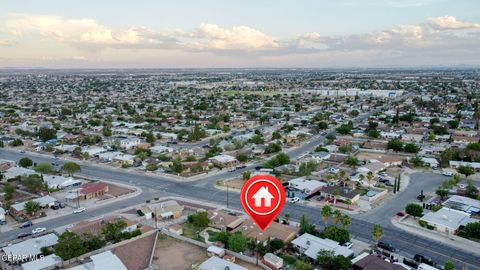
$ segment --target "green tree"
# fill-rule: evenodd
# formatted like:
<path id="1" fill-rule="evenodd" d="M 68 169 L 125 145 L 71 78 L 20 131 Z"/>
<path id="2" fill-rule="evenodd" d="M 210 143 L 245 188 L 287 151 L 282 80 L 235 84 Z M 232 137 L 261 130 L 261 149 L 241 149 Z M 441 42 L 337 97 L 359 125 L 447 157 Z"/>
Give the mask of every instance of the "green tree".
<path id="1" fill-rule="evenodd" d="M 27 189 L 28 191 L 32 193 L 36 193 L 43 190 L 46 190 L 45 185 L 45 184 L 42 179 L 39 175 L 33 174 L 34 175 L 29 175 L 22 183 Z"/>
<path id="2" fill-rule="evenodd" d="M 53 167 L 50 163 L 46 162 L 41 162 L 43 163 L 38 163 L 34 168 L 35 171 L 42 174 L 47 174 L 53 171 Z"/>
<path id="3" fill-rule="evenodd" d="M 443 269 L 446 270 L 454 270 L 456 269 L 455 264 L 451 261 L 446 261 L 444 264 Z"/>
<path id="4" fill-rule="evenodd" d="M 455 129 L 458 128 L 459 124 L 459 121 L 455 120 L 451 120 L 447 122 L 447 123 L 451 129 Z"/>
<path id="5" fill-rule="evenodd" d="M 373 226 L 372 233 L 373 238 L 378 244 L 378 241 L 382 238 L 383 234 L 383 229 L 380 224 L 376 224 Z"/>
<path id="6" fill-rule="evenodd" d="M 23 168 L 31 167 L 33 165 L 33 161 L 29 158 L 28 157 L 24 157 L 20 159 L 18 163 L 20 167 L 25 167 Z"/>
<path id="7" fill-rule="evenodd" d="M 343 228 L 347 228 L 351 223 L 351 220 L 349 216 L 347 215 L 343 215 L 341 219 L 341 221 Z"/>
<path id="8" fill-rule="evenodd" d="M 295 263 L 295 270 L 312 270 L 313 268 L 309 263 L 301 260 L 297 260 Z"/>
<path id="9" fill-rule="evenodd" d="M 104 245 L 105 247 L 106 242 L 101 236 L 95 235 L 91 233 L 84 233 L 81 238 L 82 238 L 83 244 L 84 246 L 87 250 L 87 252 L 93 251 L 102 248 Z"/>
<path id="10" fill-rule="evenodd" d="M 282 137 L 280 133 L 281 132 L 275 131 L 272 133 L 272 140 L 278 140 L 282 139 Z"/>
<path id="11" fill-rule="evenodd" d="M 251 172 L 249 171 L 245 171 L 244 173 L 243 171 L 242 178 L 244 181 L 245 181 L 249 179 L 250 179 L 251 175 Z"/>
<path id="12" fill-rule="evenodd" d="M 387 144 L 387 148 L 396 151 L 402 151 L 403 149 L 403 142 L 401 140 L 397 139 L 391 139 Z"/>
<path id="13" fill-rule="evenodd" d="M 265 153 L 269 154 L 270 153 L 276 153 L 281 151 L 282 150 L 282 146 L 278 143 L 271 143 L 266 147 L 265 152 Z"/>
<path id="14" fill-rule="evenodd" d="M 24 204 L 24 208 L 28 214 L 33 215 L 40 209 L 40 207 L 39 203 L 31 200 L 29 201 L 28 201 Z"/>
<path id="15" fill-rule="evenodd" d="M 183 171 L 183 165 L 180 159 L 181 158 L 179 158 L 175 159 L 172 163 L 172 171 L 179 174 L 180 173 Z"/>
<path id="16" fill-rule="evenodd" d="M 448 190 L 442 189 L 437 189 L 436 192 L 437 195 L 440 196 L 442 201 L 445 200 L 443 199 L 449 195 L 449 194 Z"/>
<path id="17" fill-rule="evenodd" d="M 195 227 L 203 229 L 204 228 L 208 227 L 209 221 L 207 212 L 198 212 L 200 213 L 193 214 L 188 217 L 190 223 L 194 225 Z"/>
<path id="18" fill-rule="evenodd" d="M 469 197 L 473 199 L 477 199 L 479 193 L 478 189 L 473 183 L 471 180 L 468 180 L 468 181 L 465 194 L 468 198 Z"/>
<path id="19" fill-rule="evenodd" d="M 350 237 L 349 233 L 346 229 L 337 227 L 332 225 L 333 226 L 327 226 L 323 232 L 321 234 L 322 237 L 330 239 L 338 242 L 341 244 L 345 243 L 350 241 Z"/>
<path id="20" fill-rule="evenodd" d="M 229 237 L 228 241 L 228 245 L 229 249 L 235 252 L 242 252 L 246 250 L 247 246 L 247 238 L 244 236 L 243 236 L 241 232 L 236 232 Z"/>
<path id="21" fill-rule="evenodd" d="M 146 166 L 146 170 L 150 171 L 154 171 L 158 169 L 157 165 L 152 163 L 153 164 L 149 164 Z"/>
<path id="22" fill-rule="evenodd" d="M 352 156 L 348 156 L 346 160 L 345 159 L 345 164 L 346 164 L 352 167 L 356 167 L 357 166 L 359 162 L 357 158 Z"/>
<path id="23" fill-rule="evenodd" d="M 457 168 L 458 173 L 463 174 L 468 178 L 469 176 L 474 174 L 475 172 L 473 168 L 469 166 L 464 166 L 462 165 Z"/>
<path id="24" fill-rule="evenodd" d="M 257 135 L 252 136 L 252 138 L 250 140 L 251 143 L 256 144 L 264 144 L 265 140 L 264 142 L 264 139 L 262 135 L 255 134 Z"/>
<path id="25" fill-rule="evenodd" d="M 101 231 L 104 236 L 106 241 L 111 241 L 115 243 L 121 242 L 122 238 L 122 231 L 127 227 L 127 223 L 123 220 L 119 220 L 115 222 L 108 222 L 104 224 L 101 230 Z"/>
<path id="26" fill-rule="evenodd" d="M 22 140 L 20 139 L 16 139 L 14 140 L 9 144 L 13 147 L 15 147 L 24 145 Z"/>
<path id="27" fill-rule="evenodd" d="M 151 132 L 150 132 L 146 134 L 146 142 L 150 143 L 153 146 L 155 143 L 156 139 L 155 135 Z"/>
<path id="28" fill-rule="evenodd" d="M 420 148 L 416 145 L 412 143 L 406 143 L 404 147 L 404 151 L 408 153 L 418 153 L 419 149 Z"/>
<path id="29" fill-rule="evenodd" d="M 59 236 L 57 243 L 54 247 L 54 253 L 60 257 L 64 260 L 68 260 L 79 256 L 86 253 L 87 249 L 84 244 L 81 238 L 76 234 L 72 232 L 66 231 Z"/>
<path id="30" fill-rule="evenodd" d="M 77 172 L 79 172 L 81 169 L 80 165 L 74 162 L 66 162 L 61 168 L 61 170 L 67 173 L 71 176 Z"/>
<path id="31" fill-rule="evenodd" d="M 43 127 L 39 129 L 37 133 L 39 138 L 44 142 L 52 139 L 56 139 L 57 138 L 56 131 L 57 130 L 53 129 Z"/>
<path id="32" fill-rule="evenodd" d="M 314 225 L 309 223 L 307 217 L 304 215 L 303 214 L 300 220 L 300 227 L 299 234 L 301 235 L 305 233 L 313 234 L 315 231 L 315 227 Z"/>
<path id="33" fill-rule="evenodd" d="M 415 203 L 409 203 L 411 204 L 407 204 L 405 208 L 406 213 L 414 217 L 414 219 L 417 217 L 421 217 L 423 214 L 423 210 L 422 206 L 419 205 Z"/>
<path id="34" fill-rule="evenodd" d="M 337 225 L 341 219 L 343 215 L 341 211 L 339 209 L 335 209 L 333 212 L 333 221 L 334 225 Z"/>
<path id="35" fill-rule="evenodd" d="M 4 199 L 8 201 L 12 199 L 14 194 L 16 190 L 15 186 L 10 183 L 11 182 L 6 182 L 3 190 L 5 194 L 4 195 Z"/>
<path id="36" fill-rule="evenodd" d="M 463 231 L 464 235 L 468 238 L 480 239 L 480 222 L 471 222 L 473 223 L 469 223 L 464 227 Z"/>
<path id="37" fill-rule="evenodd" d="M 424 162 L 423 162 L 422 158 L 421 158 L 418 156 L 413 156 L 415 157 L 410 158 L 409 163 L 413 165 L 415 167 L 422 167 L 424 166 Z"/>
<path id="38" fill-rule="evenodd" d="M 321 215 L 324 225 L 327 225 L 329 219 L 333 212 L 331 206 L 327 205 L 324 205 L 321 210 Z"/>

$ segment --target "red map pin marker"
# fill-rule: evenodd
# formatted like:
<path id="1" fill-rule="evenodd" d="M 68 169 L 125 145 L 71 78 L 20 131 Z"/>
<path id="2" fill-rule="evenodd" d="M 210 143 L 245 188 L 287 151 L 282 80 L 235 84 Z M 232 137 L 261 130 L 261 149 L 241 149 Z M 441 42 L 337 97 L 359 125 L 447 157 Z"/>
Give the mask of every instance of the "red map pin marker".
<path id="1" fill-rule="evenodd" d="M 244 184 L 241 190 L 240 196 L 241 196 L 240 200 L 245 211 L 263 232 L 282 210 L 286 200 L 285 190 L 281 183 L 274 176 L 268 175 L 257 175 L 252 177 L 247 181 Z"/>

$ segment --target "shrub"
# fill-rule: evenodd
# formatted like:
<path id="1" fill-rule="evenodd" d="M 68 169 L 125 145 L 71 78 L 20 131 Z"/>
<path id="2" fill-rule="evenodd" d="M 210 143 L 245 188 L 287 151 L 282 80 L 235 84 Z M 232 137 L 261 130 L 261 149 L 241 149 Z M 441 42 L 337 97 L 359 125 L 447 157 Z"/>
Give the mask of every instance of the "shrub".
<path id="1" fill-rule="evenodd" d="M 423 220 L 419 220 L 419 225 L 424 228 L 426 228 L 428 226 L 428 222 L 427 222 Z"/>

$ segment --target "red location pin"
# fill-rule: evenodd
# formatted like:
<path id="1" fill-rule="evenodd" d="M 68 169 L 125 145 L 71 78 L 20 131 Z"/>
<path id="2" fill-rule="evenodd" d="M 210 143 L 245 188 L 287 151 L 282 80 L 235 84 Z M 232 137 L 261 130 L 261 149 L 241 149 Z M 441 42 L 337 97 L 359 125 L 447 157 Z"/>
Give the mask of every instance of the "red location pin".
<path id="1" fill-rule="evenodd" d="M 281 183 L 273 175 L 257 175 L 252 177 L 247 181 L 244 184 L 241 190 L 240 196 L 241 196 L 240 200 L 245 211 L 263 232 L 282 210 L 286 200 L 285 190 Z"/>

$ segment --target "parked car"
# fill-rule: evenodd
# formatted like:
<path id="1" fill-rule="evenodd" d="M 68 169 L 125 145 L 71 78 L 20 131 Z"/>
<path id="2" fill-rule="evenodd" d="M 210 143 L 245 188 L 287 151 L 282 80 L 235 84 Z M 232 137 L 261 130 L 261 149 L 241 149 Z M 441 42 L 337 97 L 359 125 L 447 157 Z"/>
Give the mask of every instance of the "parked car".
<path id="1" fill-rule="evenodd" d="M 25 149 L 23 149 L 19 152 L 22 153 L 26 153 Z"/>
<path id="2" fill-rule="evenodd" d="M 20 233 L 17 235 L 17 239 L 18 237 L 19 239 L 27 237 L 32 235 L 32 233 L 28 232 L 22 232 L 24 233 Z"/>
<path id="3" fill-rule="evenodd" d="M 299 202 L 300 199 L 298 197 L 294 197 L 290 199 L 291 204 L 292 203 L 296 203 Z"/>
<path id="4" fill-rule="evenodd" d="M 72 212 L 75 214 L 81 213 L 87 210 L 86 209 L 85 207 L 80 207 L 76 209 Z"/>
<path id="5" fill-rule="evenodd" d="M 0 220 L 0 225 L 5 225 L 8 223 L 4 220 L 2 220 L 1 222 Z"/>
<path id="6" fill-rule="evenodd" d="M 441 173 L 445 176 L 453 176 L 453 172 L 449 171 L 444 171 Z"/>
<path id="7" fill-rule="evenodd" d="M 414 260 L 419 263 L 423 263 L 427 264 L 431 266 L 435 266 L 435 265 L 434 261 L 430 258 L 420 254 L 416 254 L 414 257 Z"/>
<path id="8" fill-rule="evenodd" d="M 349 248 L 349 249 L 352 248 L 353 244 L 354 243 L 348 242 L 347 242 L 343 244 L 343 246 Z"/>
<path id="9" fill-rule="evenodd" d="M 36 234 L 41 233 L 46 231 L 46 228 L 44 227 L 38 227 L 40 228 L 36 228 L 32 230 L 32 234 Z"/>
<path id="10" fill-rule="evenodd" d="M 57 205 L 61 208 L 65 208 L 65 204 L 62 202 L 61 202 Z"/>
<path id="11" fill-rule="evenodd" d="M 61 207 L 57 204 L 55 204 L 50 207 L 50 208 L 54 210 L 57 210 Z"/>
<path id="12" fill-rule="evenodd" d="M 26 228 L 31 226 L 34 224 L 30 221 L 27 221 L 23 223 L 20 225 L 20 228 Z"/>
<path id="13" fill-rule="evenodd" d="M 339 173 L 340 169 L 332 167 L 331 166 L 328 170 L 328 172 L 336 174 L 337 173 Z"/>
<path id="14" fill-rule="evenodd" d="M 390 243 L 382 242 L 378 242 L 377 246 L 382 249 L 386 250 L 390 252 L 395 252 L 395 248 Z"/>

